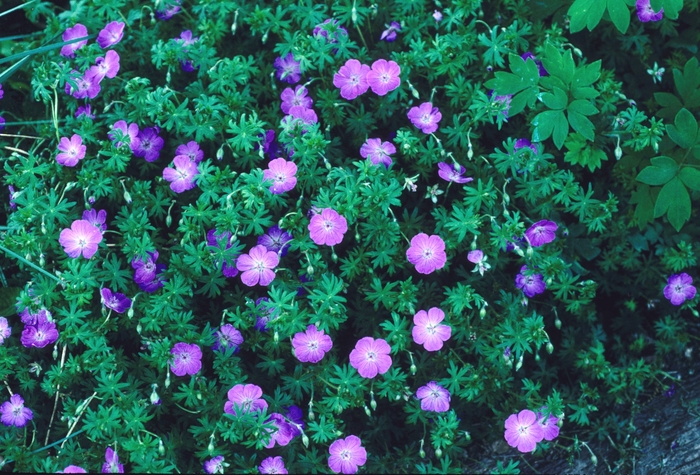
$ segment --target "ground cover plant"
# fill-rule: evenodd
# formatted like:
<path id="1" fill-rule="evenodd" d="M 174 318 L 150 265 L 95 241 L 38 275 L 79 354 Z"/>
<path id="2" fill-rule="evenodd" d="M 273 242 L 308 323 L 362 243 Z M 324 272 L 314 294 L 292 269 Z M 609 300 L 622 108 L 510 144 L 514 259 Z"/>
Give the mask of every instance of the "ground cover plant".
<path id="1" fill-rule="evenodd" d="M 85 0 L 58 2 L 3 2 L 0 21 L 13 18 L 0 41 L 0 151 L 4 196 L 0 229 L 0 416 L 0 466 L 12 471 L 220 473 L 522 473 L 546 454 L 570 460 L 585 456 L 615 472 L 631 470 L 635 413 L 651 396 L 683 384 L 672 366 L 691 349 L 697 318 L 698 201 L 700 190 L 698 4 L 679 0 L 454 0 L 315 1 Z M 619 447 L 619 458 L 599 460 L 591 446 L 603 442 Z"/>

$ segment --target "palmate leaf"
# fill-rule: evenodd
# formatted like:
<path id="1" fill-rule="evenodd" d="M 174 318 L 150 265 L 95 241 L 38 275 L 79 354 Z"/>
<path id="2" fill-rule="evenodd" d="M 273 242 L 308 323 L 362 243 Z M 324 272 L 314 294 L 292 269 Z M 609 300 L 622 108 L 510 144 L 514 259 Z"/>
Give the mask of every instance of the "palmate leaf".
<path id="1" fill-rule="evenodd" d="M 664 185 L 659 194 L 654 209 L 654 218 L 667 214 L 669 221 L 676 231 L 680 230 L 690 217 L 691 211 L 691 203 L 689 193 L 679 177 L 675 177 Z"/>

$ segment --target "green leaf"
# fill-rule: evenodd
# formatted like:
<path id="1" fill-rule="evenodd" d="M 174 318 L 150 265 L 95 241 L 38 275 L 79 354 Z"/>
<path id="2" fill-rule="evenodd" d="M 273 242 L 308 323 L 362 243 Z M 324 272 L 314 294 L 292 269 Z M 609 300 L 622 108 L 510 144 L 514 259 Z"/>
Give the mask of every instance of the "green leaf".
<path id="1" fill-rule="evenodd" d="M 646 225 L 652 222 L 654 218 L 654 204 L 650 192 L 649 186 L 645 185 L 641 185 L 637 190 L 632 193 L 630 200 L 630 204 L 636 204 L 634 215 L 637 225 L 640 230 L 644 229 Z"/>
<path id="2" fill-rule="evenodd" d="M 584 87 L 589 86 L 598 80 L 600 74 L 601 60 L 598 60 L 588 65 L 580 66 L 575 72 L 574 78 L 572 85 L 576 87 Z"/>
<path id="3" fill-rule="evenodd" d="M 573 78 L 575 71 L 575 64 L 570 50 L 568 50 L 562 55 L 552 44 L 548 43 L 545 49 L 545 54 L 542 59 L 543 65 L 550 75 L 559 79 L 566 85 L 570 84 Z"/>
<path id="4" fill-rule="evenodd" d="M 653 94 L 657 103 L 663 108 L 656 113 L 655 115 L 661 118 L 668 119 L 672 119 L 683 106 L 682 102 L 674 94 L 663 92 L 658 92 Z"/>
<path id="5" fill-rule="evenodd" d="M 583 135 L 587 139 L 591 141 L 595 140 L 595 128 L 593 124 L 590 120 L 580 113 L 576 112 L 568 111 L 568 120 L 572 128 Z"/>
<path id="6" fill-rule="evenodd" d="M 675 177 L 678 170 L 678 165 L 672 158 L 665 156 L 651 158 L 652 165 L 645 168 L 640 172 L 636 178 L 636 180 L 649 185 L 661 186 L 665 184 Z"/>
<path id="7" fill-rule="evenodd" d="M 509 61 L 510 68 L 513 74 L 505 72 L 496 72 L 494 79 L 487 81 L 486 87 L 493 89 L 500 95 L 510 95 L 515 94 L 523 90 L 537 85 L 539 80 L 539 72 L 535 61 L 524 61 L 519 55 L 509 54 Z"/>
<path id="8" fill-rule="evenodd" d="M 697 143 L 698 125 L 697 121 L 691 112 L 684 108 L 677 113 L 674 122 L 675 125 L 667 124 L 667 131 L 670 138 L 678 145 L 683 148 L 688 149 Z"/>
<path id="9" fill-rule="evenodd" d="M 569 129 L 569 124 L 563 112 L 559 110 L 557 119 L 554 125 L 553 138 L 555 145 L 558 149 L 562 148 L 567 137 Z"/>
<path id="10" fill-rule="evenodd" d="M 580 31 L 586 26 L 590 32 L 599 23 L 605 10 L 605 3 L 600 0 L 576 0 L 569 9 L 567 14 L 570 18 L 569 31 L 573 33 Z"/>
<path id="11" fill-rule="evenodd" d="M 607 0 L 607 9 L 613 23 L 622 34 L 626 33 L 630 23 L 630 11 L 624 0 Z"/>
<path id="12" fill-rule="evenodd" d="M 572 133 L 566 140 L 565 145 L 568 151 L 564 154 L 564 160 L 569 163 L 576 164 L 589 167 L 590 172 L 601 167 L 601 161 L 609 159 L 603 151 L 586 141 L 583 135 L 579 133 Z"/>
<path id="13" fill-rule="evenodd" d="M 544 141 L 552 135 L 552 133 L 556 119 L 562 113 L 559 111 L 544 111 L 540 113 L 533 119 L 532 124 L 535 127 L 533 133 L 533 141 L 538 142 Z"/>
<path id="14" fill-rule="evenodd" d="M 673 69 L 673 73 L 675 85 L 686 107 L 696 107 L 700 101 L 700 91 L 697 90 L 700 85 L 700 65 L 696 57 L 693 57 L 687 61 L 682 72 L 677 69 Z"/>
<path id="15" fill-rule="evenodd" d="M 654 217 L 659 217 L 666 213 L 670 223 L 676 231 L 680 231 L 684 223 L 690 218 L 691 208 L 690 197 L 686 188 L 678 177 L 674 177 L 672 180 L 665 184 L 658 195 L 654 210 Z"/>
<path id="16" fill-rule="evenodd" d="M 694 190 L 700 191 L 700 170 L 688 166 L 681 168 L 681 169 L 678 175 L 681 180 L 685 186 Z"/>
<path id="17" fill-rule="evenodd" d="M 598 110 L 590 101 L 584 100 L 574 100 L 568 105 L 567 109 L 572 112 L 576 112 L 585 116 L 596 114 Z"/>
<path id="18" fill-rule="evenodd" d="M 561 89 L 555 87 L 551 93 L 546 93 L 542 94 L 542 100 L 549 109 L 558 110 L 564 109 L 568 103 L 568 99 L 566 93 Z"/>

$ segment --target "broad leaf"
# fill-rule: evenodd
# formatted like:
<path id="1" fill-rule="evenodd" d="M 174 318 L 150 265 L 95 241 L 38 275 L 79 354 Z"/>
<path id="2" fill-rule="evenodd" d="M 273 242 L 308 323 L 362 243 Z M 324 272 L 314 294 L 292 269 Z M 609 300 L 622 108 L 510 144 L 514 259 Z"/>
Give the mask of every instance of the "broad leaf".
<path id="1" fill-rule="evenodd" d="M 690 197 L 686 188 L 678 177 L 674 177 L 672 180 L 665 184 L 658 195 L 654 210 L 654 216 L 659 217 L 666 213 L 670 223 L 676 231 L 680 230 L 690 217 L 691 211 L 691 206 Z"/>
<path id="2" fill-rule="evenodd" d="M 622 33 L 626 33 L 630 23 L 630 11 L 625 1 L 626 0 L 607 0 L 607 8 L 611 19 L 616 28 Z"/>
<path id="3" fill-rule="evenodd" d="M 669 124 L 666 128 L 669 136 L 676 144 L 683 148 L 688 149 L 697 143 L 698 125 L 697 121 L 691 112 L 684 108 L 677 113 L 674 121 L 674 125 Z"/>
<path id="4" fill-rule="evenodd" d="M 651 159 L 652 165 L 645 168 L 640 172 L 636 178 L 636 180 L 646 184 L 658 186 L 663 185 L 670 181 L 677 173 L 678 169 L 678 165 L 672 158 L 665 156 L 660 156 Z"/>
<path id="5" fill-rule="evenodd" d="M 699 169 L 687 166 L 681 169 L 678 175 L 681 180 L 687 187 L 700 192 L 700 171 Z"/>

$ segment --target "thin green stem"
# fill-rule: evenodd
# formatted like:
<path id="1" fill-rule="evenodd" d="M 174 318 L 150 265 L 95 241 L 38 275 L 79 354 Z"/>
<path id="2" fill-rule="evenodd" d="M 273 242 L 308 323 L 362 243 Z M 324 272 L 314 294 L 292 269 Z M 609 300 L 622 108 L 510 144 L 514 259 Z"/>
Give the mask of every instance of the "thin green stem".
<path id="1" fill-rule="evenodd" d="M 37 0 L 31 0 L 22 4 L 12 8 L 4 12 L 0 13 L 0 17 L 1 17 L 10 13 L 17 10 L 36 2 Z"/>
<path id="2" fill-rule="evenodd" d="M 63 286 L 65 286 L 65 282 L 60 279 L 54 275 L 48 272 L 34 264 L 30 262 L 23 257 L 1 245 L 0 246 L 0 250 L 4 251 L 4 252 L 36 270 L 53 279 Z"/>

